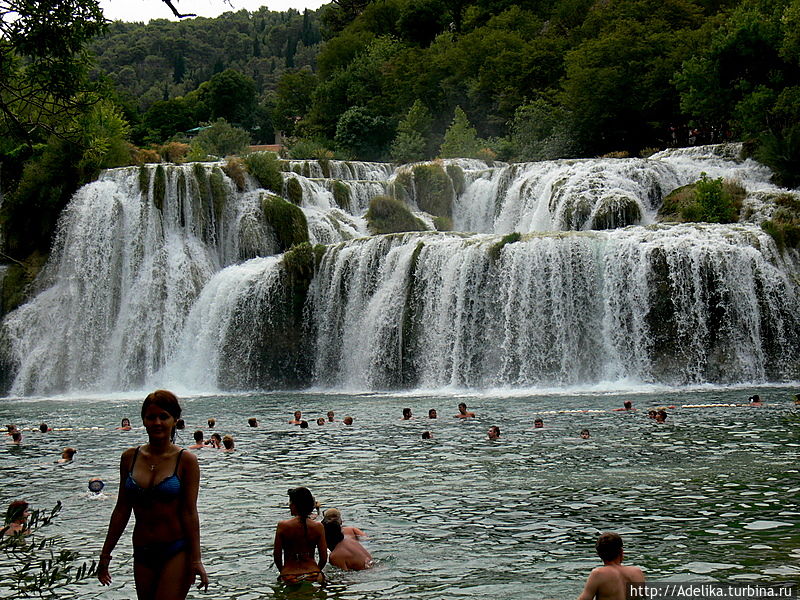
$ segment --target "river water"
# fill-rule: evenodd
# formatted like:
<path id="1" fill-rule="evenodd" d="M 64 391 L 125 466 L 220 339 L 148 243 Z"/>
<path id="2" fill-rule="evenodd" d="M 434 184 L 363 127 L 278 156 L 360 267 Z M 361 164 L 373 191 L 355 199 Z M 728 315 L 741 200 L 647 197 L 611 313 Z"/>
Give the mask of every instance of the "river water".
<path id="1" fill-rule="evenodd" d="M 800 409 L 790 399 L 797 389 L 784 387 L 684 389 L 654 388 L 621 392 L 580 391 L 411 394 L 287 392 L 192 397 L 182 398 L 187 428 L 179 442 L 188 446 L 197 427 L 209 434 L 205 419 L 216 417 L 216 431 L 236 437 L 236 453 L 201 450 L 200 518 L 204 562 L 212 580 L 208 594 L 192 591 L 190 598 L 465 599 L 494 597 L 559 600 L 577 597 L 590 570 L 599 564 L 593 544 L 600 531 L 617 530 L 625 539 L 626 563 L 641 566 L 651 581 L 800 581 L 800 479 L 798 471 Z M 0 447 L 3 505 L 22 497 L 40 508 L 50 508 L 60 499 L 65 506 L 49 532 L 85 558 L 98 556 L 118 487 L 118 455 L 126 448 L 146 442 L 145 430 L 115 431 L 122 417 L 130 417 L 135 426 L 142 396 L 5 399 L 0 402 L 1 422 L 34 429 L 44 419 L 56 430 L 46 434 L 26 430 L 23 445 Z M 322 590 L 290 592 L 278 586 L 270 555 L 276 521 L 288 517 L 286 489 L 300 485 L 308 486 L 324 506 L 341 508 L 345 522 L 363 528 L 371 538 L 365 544 L 378 562 L 373 570 L 351 574 L 327 566 L 329 584 Z M 134 598 L 129 527 L 114 554 L 111 589 L 104 589 L 94 580 L 59 592 L 59 598 Z M 315 420 L 330 410 L 356 418 L 353 426 L 315 424 Z M 647 408 L 675 404 L 663 426 L 647 418 Z M 87 481 L 97 475 L 107 482 L 104 497 L 89 497 Z M 301 410 L 312 426 L 306 430 L 286 424 L 294 410 Z M 53 464 L 67 444 L 79 450 L 71 465 Z M 462 399 L 478 417 L 464 422 L 453 418 Z M 722 405 L 745 402 L 755 392 L 767 402 L 762 408 Z M 502 439 L 489 442 L 485 432 L 493 424 L 501 426 Z M 638 410 L 630 413 L 614 412 L 628 398 Z M 405 406 L 416 415 L 409 422 L 399 420 Z M 438 420 L 426 419 L 428 408 L 437 408 Z M 260 419 L 256 430 L 246 425 L 251 415 Z M 536 415 L 545 420 L 543 429 L 532 428 Z M 579 439 L 582 428 L 591 430 L 591 439 Z M 433 432 L 432 440 L 421 440 L 424 429 Z M 0 556 L 0 578 L 8 567 Z"/>

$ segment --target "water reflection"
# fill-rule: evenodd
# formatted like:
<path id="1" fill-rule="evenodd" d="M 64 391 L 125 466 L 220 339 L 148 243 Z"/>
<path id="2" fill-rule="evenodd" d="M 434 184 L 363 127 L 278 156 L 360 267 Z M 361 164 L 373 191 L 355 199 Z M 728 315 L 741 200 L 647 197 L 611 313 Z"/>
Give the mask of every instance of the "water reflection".
<path id="1" fill-rule="evenodd" d="M 616 530 L 625 537 L 627 561 L 642 566 L 651 580 L 797 580 L 800 555 L 797 412 L 786 389 L 760 389 L 768 405 L 762 408 L 714 407 L 670 410 L 667 424 L 657 425 L 641 410 L 654 405 L 731 403 L 748 397 L 748 390 L 688 392 L 679 397 L 626 394 L 640 410 L 634 413 L 611 412 L 623 402 L 614 395 L 520 397 L 470 396 L 468 403 L 479 417 L 463 422 L 451 418 L 460 397 L 280 393 L 185 399 L 185 441 L 212 416 L 218 418 L 215 430 L 235 436 L 237 452 L 199 451 L 203 479 L 199 503 L 205 564 L 212 577 L 212 593 L 231 598 L 320 598 L 350 600 L 395 597 L 468 599 L 500 594 L 509 598 L 571 598 L 578 595 L 588 571 L 598 564 L 592 545 L 599 530 Z M 129 432 L 114 431 L 121 417 L 138 415 L 139 400 L 109 402 L 46 400 L 0 403 L 0 420 L 35 429 L 43 416 L 58 430 L 45 434 L 26 432 L 24 446 L 0 448 L 4 504 L 20 496 L 43 508 L 62 500 L 65 506 L 52 531 L 87 556 L 99 552 L 118 486 L 118 458 L 123 449 L 146 441 L 141 427 Z M 380 562 L 374 570 L 346 574 L 331 568 L 325 589 L 288 589 L 278 584 L 270 556 L 275 523 L 288 515 L 286 489 L 301 484 L 309 487 L 325 507 L 339 506 L 346 520 L 371 534 L 365 545 Z M 59 595 L 65 598 L 132 598 L 130 530 L 115 553 L 110 591 L 91 582 Z M 305 431 L 285 423 L 298 406 L 311 419 L 334 409 L 338 418 L 353 414 L 355 426 L 313 424 Z M 88 496 L 85 483 L 94 476 L 106 481 L 105 499 Z M 418 416 L 437 407 L 439 419 L 416 418 L 402 423 L 397 417 L 406 405 Z M 52 464 L 67 444 L 79 448 L 74 464 Z M 485 430 L 494 423 L 504 431 L 500 441 L 488 442 Z M 545 427 L 534 431 L 533 417 L 543 416 Z M 583 427 L 592 431 L 590 440 L 578 438 Z M 432 430 L 433 440 L 420 440 L 422 430 Z M 258 417 L 259 428 L 246 425 L 250 416 Z"/>

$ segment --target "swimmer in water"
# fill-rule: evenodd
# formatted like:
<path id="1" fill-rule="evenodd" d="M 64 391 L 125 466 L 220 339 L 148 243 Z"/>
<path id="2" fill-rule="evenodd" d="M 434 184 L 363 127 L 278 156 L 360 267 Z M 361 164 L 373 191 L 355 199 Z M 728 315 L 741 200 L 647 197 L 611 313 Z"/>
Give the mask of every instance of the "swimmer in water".
<path id="1" fill-rule="evenodd" d="M 292 420 L 288 421 L 288 424 L 299 425 L 302 421 L 302 414 L 300 410 L 294 412 L 294 417 Z"/>
<path id="2" fill-rule="evenodd" d="M 623 408 L 619 408 L 613 410 L 615 411 L 633 411 L 632 402 L 629 400 L 625 400 L 623 403 Z"/>
<path id="3" fill-rule="evenodd" d="M 121 457 L 119 466 L 120 478 L 119 492 L 102 549 L 96 575 L 103 585 L 110 585 L 112 580 L 109 570 L 112 552 L 124 531 L 132 513 L 136 516 L 133 537 L 133 567 L 136 592 L 139 600 L 154 600 L 159 599 L 184 600 L 194 580 L 199 577 L 199 587 L 208 587 L 208 577 L 202 562 L 197 499 L 200 481 L 200 471 L 197 456 L 174 445 L 175 425 L 182 412 L 177 397 L 169 391 L 158 390 L 146 396 L 141 411 L 142 420 L 148 436 L 148 443 L 125 451 Z"/>
<path id="4" fill-rule="evenodd" d="M 657 415 L 657 411 L 653 409 L 652 409 L 648 411 L 648 418 L 652 419 L 656 419 Z"/>
<path id="5" fill-rule="evenodd" d="M 21 500 L 17 500 L 10 503 L 5 516 L 4 526 L 0 532 L 0 537 L 10 536 L 19 536 L 27 534 L 29 530 L 27 520 L 30 514 L 28 502 Z"/>
<path id="6" fill-rule="evenodd" d="M 342 521 L 341 512 L 336 508 L 329 508 L 323 512 L 323 524 L 327 521 L 336 521 L 341 527 L 342 534 L 347 537 L 350 537 L 356 539 L 365 539 L 368 537 L 366 533 L 358 527 L 350 526 L 343 526 Z"/>
<path id="7" fill-rule="evenodd" d="M 438 415 L 436 409 L 429 409 L 428 414 L 428 418 L 431 419 L 437 419 L 438 417 Z"/>
<path id="8" fill-rule="evenodd" d="M 258 422 L 256 418 L 254 417 L 252 417 L 248 419 L 248 425 L 251 427 L 258 427 Z"/>
<path id="9" fill-rule="evenodd" d="M 18 431 L 14 431 L 11 435 L 11 443 L 16 444 L 21 444 L 23 437 L 21 432 L 17 430 Z"/>
<path id="10" fill-rule="evenodd" d="M 431 439 L 432 437 L 432 435 L 430 431 L 425 431 L 421 434 L 421 438 L 425 440 L 426 439 Z"/>
<path id="11" fill-rule="evenodd" d="M 458 409 L 459 413 L 455 415 L 455 418 L 463 419 L 468 418 L 473 418 L 476 416 L 475 413 L 467 411 L 467 405 L 463 402 L 458 404 Z"/>
<path id="12" fill-rule="evenodd" d="M 206 446 L 204 439 L 204 433 L 200 430 L 196 430 L 193 435 L 195 441 L 196 442 L 188 447 L 190 449 L 200 449 Z"/>
<path id="13" fill-rule="evenodd" d="M 583 439 L 588 439 L 591 437 L 588 429 L 583 429 L 580 433 L 580 437 Z"/>
<path id="14" fill-rule="evenodd" d="M 39 432 L 44 433 L 51 432 L 52 430 L 46 423 L 42 422 L 39 427 Z"/>
<path id="15" fill-rule="evenodd" d="M 227 435 L 222 438 L 222 443 L 224 447 L 223 452 L 231 452 L 235 451 L 235 445 L 233 437 L 229 435 Z"/>
<path id="16" fill-rule="evenodd" d="M 207 421 L 208 428 L 212 429 L 215 427 L 216 423 L 216 419 L 214 418 L 209 418 Z"/>
<path id="17" fill-rule="evenodd" d="M 130 431 L 131 429 L 131 424 L 129 419 L 124 417 L 121 421 L 121 425 L 117 429 L 117 430 L 126 431 Z"/>
<path id="18" fill-rule="evenodd" d="M 353 423 L 353 417 L 349 416 L 346 416 L 343 420 L 343 424 L 347 426 L 351 426 Z"/>
<path id="19" fill-rule="evenodd" d="M 101 493 L 105 486 L 104 482 L 99 478 L 96 477 L 89 480 L 88 485 L 88 490 L 93 494 L 98 495 Z"/>
<path id="20" fill-rule="evenodd" d="M 534 421 L 534 428 L 537 429 L 543 428 L 543 420 L 540 418 L 536 418 Z"/>
<path id="21" fill-rule="evenodd" d="M 501 434 L 500 429 L 498 426 L 492 426 L 487 430 L 488 439 L 492 440 L 496 440 L 499 439 Z"/>
<path id="22" fill-rule="evenodd" d="M 667 414 L 666 410 L 661 409 L 657 411 L 655 419 L 657 423 L 665 423 L 667 419 Z"/>
<path id="23" fill-rule="evenodd" d="M 222 449 L 222 441 L 223 441 L 222 437 L 219 433 L 215 432 L 210 436 L 210 441 L 209 445 L 214 448 L 218 449 Z"/>
<path id="24" fill-rule="evenodd" d="M 301 429 L 308 429 L 309 427 L 309 425 L 307 421 L 303 420 L 304 421 L 301 421 L 299 426 L 300 426 Z"/>
<path id="25" fill-rule="evenodd" d="M 627 589 L 630 584 L 644 583 L 645 577 L 640 568 L 621 564 L 624 557 L 622 537 L 615 533 L 603 533 L 596 542 L 596 552 L 603 561 L 604 566 L 595 568 L 590 574 L 583 590 L 578 600 L 625 600 L 627 596 Z"/>
<path id="26" fill-rule="evenodd" d="M 327 412 L 327 416 L 328 422 L 332 422 L 331 423 L 335 422 L 335 414 L 333 410 Z"/>
<path id="27" fill-rule="evenodd" d="M 335 520 L 324 520 L 325 537 L 330 549 L 330 563 L 343 570 L 363 570 L 371 568 L 374 563 L 371 555 L 356 539 L 344 535 L 340 523 Z"/>
<path id="28" fill-rule="evenodd" d="M 305 582 L 324 582 L 324 576 L 322 570 L 327 562 L 328 554 L 324 525 L 310 518 L 316 502 L 308 488 L 298 487 L 289 490 L 290 510 L 292 517 L 278 523 L 275 534 L 273 554 L 274 561 L 280 573 L 279 580 L 287 584 L 299 584 Z M 319 557 L 315 562 L 315 551 Z"/>
<path id="29" fill-rule="evenodd" d="M 67 447 L 62 450 L 61 458 L 56 463 L 64 463 L 71 462 L 77 452 L 77 450 L 71 447 Z"/>
<path id="30" fill-rule="evenodd" d="M 317 420 L 317 424 L 318 426 L 322 426 L 326 424 L 325 418 L 321 417 L 320 416 Z"/>
<path id="31" fill-rule="evenodd" d="M 748 399 L 749 401 L 749 405 L 759 407 L 757 406 L 762 406 L 762 402 L 759 395 L 757 394 L 752 396 Z"/>
<path id="32" fill-rule="evenodd" d="M 12 436 L 14 432 L 18 431 L 16 425 L 12 424 L 8 424 L 7 426 L 6 424 L 7 430 L 6 435 L 8 436 Z"/>
<path id="33" fill-rule="evenodd" d="M 176 421 L 176 430 L 184 430 L 185 428 L 185 423 L 184 419 L 181 418 Z"/>
<path id="34" fill-rule="evenodd" d="M 404 408 L 402 411 L 402 419 L 400 420 L 409 420 L 413 418 L 412 412 L 410 408 Z"/>

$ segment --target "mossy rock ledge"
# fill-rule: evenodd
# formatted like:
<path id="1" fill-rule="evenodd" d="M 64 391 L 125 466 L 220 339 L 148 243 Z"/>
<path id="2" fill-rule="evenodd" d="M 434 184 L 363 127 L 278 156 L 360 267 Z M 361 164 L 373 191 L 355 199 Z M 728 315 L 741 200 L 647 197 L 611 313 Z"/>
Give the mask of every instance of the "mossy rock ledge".
<path id="1" fill-rule="evenodd" d="M 271 194 L 263 194 L 261 201 L 262 212 L 266 223 L 273 229 L 279 252 L 283 252 L 296 245 L 309 241 L 307 221 L 304 214 L 300 208 L 278 196 Z"/>
<path id="2" fill-rule="evenodd" d="M 365 216 L 370 232 L 374 235 L 412 231 L 427 231 L 426 224 L 413 215 L 406 205 L 397 199 L 386 196 L 376 196 L 371 200 L 369 208 Z"/>
<path id="3" fill-rule="evenodd" d="M 595 209 L 592 218 L 591 229 L 598 230 L 613 229 L 639 223 L 642 217 L 642 212 L 639 203 L 633 198 L 629 196 L 620 194 L 616 195 L 608 195 L 603 197 Z"/>

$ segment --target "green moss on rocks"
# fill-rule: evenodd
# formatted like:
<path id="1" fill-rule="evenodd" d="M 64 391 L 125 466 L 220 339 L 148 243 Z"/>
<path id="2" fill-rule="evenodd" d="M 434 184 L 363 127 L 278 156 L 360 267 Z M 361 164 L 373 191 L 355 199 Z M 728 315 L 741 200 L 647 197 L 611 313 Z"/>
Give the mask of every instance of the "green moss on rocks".
<path id="1" fill-rule="evenodd" d="M 596 230 L 611 229 L 622 227 L 638 223 L 642 217 L 641 209 L 635 199 L 628 196 L 619 195 L 617 196 L 606 196 L 600 201 L 599 205 L 595 210 L 592 221 L 591 228 Z"/>
<path id="2" fill-rule="evenodd" d="M 262 198 L 262 209 L 266 223 L 273 229 L 277 243 L 281 252 L 288 250 L 292 247 L 309 241 L 307 222 L 304 214 L 300 208 L 275 195 L 265 194 Z"/>
<path id="3" fill-rule="evenodd" d="M 153 202 L 156 208 L 160 211 L 162 210 L 166 194 L 166 175 L 164 167 L 159 164 L 156 168 L 154 177 L 153 196 Z"/>
<path id="4" fill-rule="evenodd" d="M 27 257 L 24 261 L 9 264 L 4 276 L 0 282 L 0 318 L 23 304 L 27 301 L 31 285 L 46 262 L 48 255 L 36 251 Z"/>
<path id="5" fill-rule="evenodd" d="M 398 172 L 394 179 L 389 186 L 387 192 L 393 197 L 405 203 L 409 202 L 411 198 L 410 190 L 413 190 L 413 178 L 410 171 L 405 169 Z"/>
<path id="6" fill-rule="evenodd" d="M 451 165 L 446 166 L 446 171 L 451 180 L 456 197 L 460 195 L 464 192 L 466 185 L 463 169 L 457 165 Z"/>
<path id="7" fill-rule="evenodd" d="M 239 192 L 243 192 L 246 188 L 246 176 L 247 170 L 243 161 L 237 157 L 229 157 L 226 161 L 222 168 L 225 173 L 235 184 Z"/>
<path id="8" fill-rule="evenodd" d="M 324 177 L 330 179 L 331 177 L 330 160 L 325 158 L 317 160 L 322 172 Z"/>
<path id="9" fill-rule="evenodd" d="M 212 171 L 211 175 L 209 179 L 215 214 L 217 221 L 220 221 L 227 199 L 227 189 L 225 183 L 223 174 L 220 168 L 215 166 Z"/>
<path id="10" fill-rule="evenodd" d="M 433 222 L 434 226 L 437 231 L 453 231 L 453 223 L 451 218 L 447 217 L 434 217 Z"/>
<path id="11" fill-rule="evenodd" d="M 782 194 L 775 199 L 775 203 L 778 207 L 775 211 L 771 220 L 764 221 L 761 225 L 762 229 L 772 237 L 779 249 L 783 251 L 787 248 L 800 248 L 800 200 L 790 194 Z"/>
<path id="12" fill-rule="evenodd" d="M 371 200 L 369 208 L 365 216 L 370 230 L 373 234 L 382 234 L 412 231 L 427 231 L 425 224 L 411 213 L 407 207 L 397 199 L 386 196 L 377 196 Z"/>
<path id="13" fill-rule="evenodd" d="M 193 163 L 193 172 L 197 183 L 199 195 L 200 195 L 202 205 L 207 206 L 211 200 L 211 192 L 209 187 L 208 176 L 205 168 L 202 163 Z"/>
<path id="14" fill-rule="evenodd" d="M 139 186 L 141 194 L 147 194 L 149 190 L 150 180 L 150 171 L 146 165 L 139 166 Z"/>
<path id="15" fill-rule="evenodd" d="M 593 205 L 589 198 L 582 195 L 570 196 L 564 203 L 561 215 L 561 222 L 560 229 L 565 230 L 581 230 L 589 218 L 593 209 Z"/>
<path id="16" fill-rule="evenodd" d="M 741 184 L 736 181 L 719 179 L 711 180 L 703 173 L 701 178 L 698 182 L 677 188 L 665 197 L 658 212 L 658 217 L 660 221 L 683 222 L 701 222 L 728 223 L 738 221 L 743 201 L 747 193 Z"/>
<path id="17" fill-rule="evenodd" d="M 343 210 L 349 212 L 351 208 L 350 188 L 340 180 L 334 180 L 332 186 L 332 191 L 335 203 Z"/>
<path id="18" fill-rule="evenodd" d="M 292 177 L 287 180 L 286 186 L 288 199 L 293 203 L 298 206 L 302 205 L 303 195 L 303 191 L 302 186 L 297 178 Z"/>
<path id="19" fill-rule="evenodd" d="M 281 173 L 281 162 L 274 153 L 266 152 L 255 152 L 244 157 L 243 161 L 247 170 L 258 182 L 261 187 L 272 191 L 276 193 L 281 193 L 283 188 L 283 177 Z"/>
<path id="20" fill-rule="evenodd" d="M 518 242 L 520 241 L 522 236 L 519 232 L 512 232 L 502 237 L 501 240 L 491 246 L 488 252 L 492 261 L 497 261 L 500 257 L 502 250 L 506 245 Z"/>
<path id="21" fill-rule="evenodd" d="M 415 197 L 417 205 L 420 209 L 432 215 L 448 217 L 452 217 L 452 207 L 455 195 L 452 183 L 441 164 L 421 164 L 413 167 Z"/>

